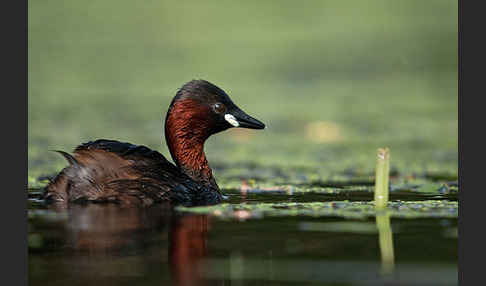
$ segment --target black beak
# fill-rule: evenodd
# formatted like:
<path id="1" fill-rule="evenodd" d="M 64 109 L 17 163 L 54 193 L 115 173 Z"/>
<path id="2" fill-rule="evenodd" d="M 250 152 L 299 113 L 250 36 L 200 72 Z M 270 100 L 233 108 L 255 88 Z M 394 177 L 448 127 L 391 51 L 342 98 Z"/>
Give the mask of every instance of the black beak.
<path id="1" fill-rule="evenodd" d="M 258 120 L 250 116 L 240 109 L 238 108 L 233 111 L 225 115 L 225 119 L 232 125 L 236 127 L 246 128 L 253 129 L 263 129 L 265 128 L 265 124 Z M 230 118 L 232 114 L 233 118 Z M 236 122 L 233 121 L 236 120 Z"/>

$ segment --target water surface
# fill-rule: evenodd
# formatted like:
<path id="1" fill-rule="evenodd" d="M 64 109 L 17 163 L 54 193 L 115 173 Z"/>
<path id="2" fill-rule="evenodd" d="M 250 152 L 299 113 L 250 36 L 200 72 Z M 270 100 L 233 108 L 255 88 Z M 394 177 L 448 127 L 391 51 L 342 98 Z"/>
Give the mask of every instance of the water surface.
<path id="1" fill-rule="evenodd" d="M 212 285 L 457 285 L 457 217 L 401 219 L 379 215 L 362 219 L 346 219 L 330 216 L 280 216 L 272 217 L 216 216 L 212 213 L 206 214 L 193 214 L 186 211 L 177 211 L 167 205 L 159 205 L 145 209 L 123 207 L 113 204 L 92 204 L 71 206 L 68 210 L 46 209 L 32 198 L 29 210 L 29 279 L 31 285 L 85 285 L 89 283 L 114 285 Z M 257 195 L 261 201 L 286 203 L 294 196 L 278 194 L 265 193 Z M 240 194 L 229 191 L 230 197 L 228 202 L 236 207 L 246 198 Z M 309 201 L 318 201 L 319 195 L 309 195 Z M 263 202 L 243 202 L 258 205 Z M 320 200 L 326 202 L 325 195 Z"/>

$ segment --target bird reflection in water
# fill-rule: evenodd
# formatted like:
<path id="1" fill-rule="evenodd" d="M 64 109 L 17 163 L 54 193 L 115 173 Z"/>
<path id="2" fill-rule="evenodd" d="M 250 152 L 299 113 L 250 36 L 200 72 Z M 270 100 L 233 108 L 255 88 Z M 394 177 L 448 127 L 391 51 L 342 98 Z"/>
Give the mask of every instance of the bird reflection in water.
<path id="1" fill-rule="evenodd" d="M 159 205 L 148 208 L 125 208 L 112 204 L 87 204 L 85 205 L 74 205 L 67 209 L 68 218 L 63 227 L 67 234 L 68 239 L 64 243 L 63 251 L 72 251 L 69 261 L 62 263 L 64 269 L 59 269 L 55 271 L 56 276 L 64 278 L 69 277 L 77 282 L 86 281 L 99 281 L 109 278 L 108 284 L 116 283 L 116 280 L 130 278 L 161 281 L 160 285 L 165 285 L 169 281 L 176 285 L 205 285 L 202 269 L 202 263 L 207 253 L 207 235 L 209 227 L 209 220 L 207 215 L 187 215 L 175 214 L 169 205 Z"/>
<path id="2" fill-rule="evenodd" d="M 202 262 L 207 253 L 208 215 L 184 216 L 173 221 L 170 231 L 170 240 L 169 263 L 173 280 L 178 285 L 201 285 L 203 281 Z"/>

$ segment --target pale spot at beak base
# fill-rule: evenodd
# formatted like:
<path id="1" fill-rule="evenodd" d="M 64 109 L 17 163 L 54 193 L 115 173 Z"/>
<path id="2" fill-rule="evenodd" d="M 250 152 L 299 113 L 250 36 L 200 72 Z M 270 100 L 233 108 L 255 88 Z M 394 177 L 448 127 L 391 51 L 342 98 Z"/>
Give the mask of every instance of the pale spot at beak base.
<path id="1" fill-rule="evenodd" d="M 229 114 L 225 114 L 224 118 L 225 118 L 226 121 L 232 125 L 232 126 L 237 127 L 239 126 L 239 123 L 233 115 Z"/>

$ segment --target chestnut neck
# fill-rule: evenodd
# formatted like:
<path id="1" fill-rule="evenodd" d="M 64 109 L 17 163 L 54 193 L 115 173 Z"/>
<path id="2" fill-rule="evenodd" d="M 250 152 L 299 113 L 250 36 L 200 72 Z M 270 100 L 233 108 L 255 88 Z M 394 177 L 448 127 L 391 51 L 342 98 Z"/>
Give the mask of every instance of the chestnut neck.
<path id="1" fill-rule="evenodd" d="M 169 109 L 165 123 L 165 135 L 167 144 L 172 158 L 179 169 L 194 180 L 220 191 L 213 176 L 204 152 L 204 143 L 211 134 L 209 124 L 205 115 L 205 111 L 201 109 L 200 104 L 193 100 L 189 99 L 185 99 L 174 102 Z"/>

